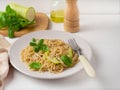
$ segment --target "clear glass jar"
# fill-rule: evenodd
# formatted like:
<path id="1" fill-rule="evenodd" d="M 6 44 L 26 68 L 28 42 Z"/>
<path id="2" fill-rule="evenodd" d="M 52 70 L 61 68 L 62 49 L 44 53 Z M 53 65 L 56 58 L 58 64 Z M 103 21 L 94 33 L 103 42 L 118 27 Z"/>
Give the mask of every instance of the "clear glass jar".
<path id="1" fill-rule="evenodd" d="M 50 13 L 50 17 L 53 22 L 59 23 L 64 22 L 64 16 L 65 4 L 65 0 L 52 0 L 51 5 L 52 3 Z"/>

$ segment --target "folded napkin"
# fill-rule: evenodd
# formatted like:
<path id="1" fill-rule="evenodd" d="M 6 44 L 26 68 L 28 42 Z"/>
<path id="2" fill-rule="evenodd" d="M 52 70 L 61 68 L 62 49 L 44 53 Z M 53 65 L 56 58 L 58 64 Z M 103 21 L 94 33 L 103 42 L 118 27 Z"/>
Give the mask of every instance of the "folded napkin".
<path id="1" fill-rule="evenodd" d="M 4 80 L 7 76 L 9 70 L 9 66 L 8 55 L 8 50 L 10 46 L 9 42 L 1 35 L 0 36 L 0 90 L 3 90 L 4 84 Z"/>

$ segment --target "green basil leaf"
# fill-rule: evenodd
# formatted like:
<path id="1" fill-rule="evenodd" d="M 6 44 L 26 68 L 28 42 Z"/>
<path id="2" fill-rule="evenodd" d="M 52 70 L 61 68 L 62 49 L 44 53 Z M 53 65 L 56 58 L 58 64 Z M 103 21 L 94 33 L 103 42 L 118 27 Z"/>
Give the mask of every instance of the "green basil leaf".
<path id="1" fill-rule="evenodd" d="M 10 15 L 16 16 L 17 15 L 15 11 L 8 5 L 6 7 L 6 13 Z"/>
<path id="2" fill-rule="evenodd" d="M 34 50 L 37 54 L 40 50 L 40 46 L 36 45 L 35 47 L 34 45 Z"/>
<path id="3" fill-rule="evenodd" d="M 14 36 L 14 31 L 10 29 L 9 28 L 8 33 L 9 38 L 13 38 Z"/>
<path id="4" fill-rule="evenodd" d="M 43 44 L 40 49 L 45 52 L 49 50 L 48 46 L 44 44 Z"/>
<path id="5" fill-rule="evenodd" d="M 63 55 L 62 57 L 61 55 L 61 59 L 65 65 L 70 67 L 72 64 L 72 58 L 68 57 L 67 55 Z"/>
<path id="6" fill-rule="evenodd" d="M 34 38 L 32 38 L 32 42 L 36 42 L 36 39 Z"/>
<path id="7" fill-rule="evenodd" d="M 35 52 L 38 53 L 40 50 L 44 52 L 48 51 L 49 49 L 47 45 L 43 44 L 44 40 L 45 39 L 41 39 L 37 42 L 39 43 L 37 43 L 35 38 L 34 37 L 30 43 L 29 42 L 30 46 L 33 46 Z"/>
<path id="8" fill-rule="evenodd" d="M 34 42 L 30 42 L 30 44 L 29 42 L 30 46 L 34 46 L 38 45 Z"/>
<path id="9" fill-rule="evenodd" d="M 0 12 L 0 28 L 5 28 L 3 27 L 7 28 L 6 27 L 11 30 L 8 30 L 8 36 L 11 38 L 15 37 L 14 36 L 14 31 L 18 31 L 27 26 L 28 25 L 33 24 L 33 21 L 30 21 L 16 14 L 18 13 L 12 9 L 8 4 L 6 7 L 6 11 L 4 12 Z"/>
<path id="10" fill-rule="evenodd" d="M 41 67 L 41 63 L 37 62 L 33 62 L 29 64 L 29 67 L 32 69 L 40 69 Z"/>
<path id="11" fill-rule="evenodd" d="M 41 39 L 38 41 L 38 45 L 41 46 L 43 44 L 44 40 L 45 39 Z"/>

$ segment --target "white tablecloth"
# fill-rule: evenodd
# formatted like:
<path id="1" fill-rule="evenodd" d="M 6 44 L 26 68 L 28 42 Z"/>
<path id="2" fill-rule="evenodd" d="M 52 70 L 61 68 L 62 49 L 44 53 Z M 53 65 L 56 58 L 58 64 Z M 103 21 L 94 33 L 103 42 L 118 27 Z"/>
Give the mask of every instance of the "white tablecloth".
<path id="1" fill-rule="evenodd" d="M 95 69 L 97 74 L 95 78 L 92 78 L 88 77 L 84 71 L 78 73 L 70 77 L 57 80 L 45 80 L 35 79 L 27 76 L 23 74 L 12 68 L 11 69 L 7 79 L 6 78 L 6 83 L 5 90 L 22 90 L 20 89 L 27 90 L 52 90 L 119 90 L 120 88 L 120 54 L 119 56 L 120 48 L 120 16 L 118 15 L 81 15 L 80 18 L 80 31 L 77 33 L 74 34 L 81 36 L 84 39 L 91 45 L 93 53 L 93 58 L 94 58 L 91 62 L 91 63 Z M 64 31 L 63 26 L 63 24 L 60 24 L 52 23 L 52 21 L 49 27 L 49 30 L 53 30 Z M 13 43 L 17 38 L 13 39 L 5 38 L 11 43 Z"/>

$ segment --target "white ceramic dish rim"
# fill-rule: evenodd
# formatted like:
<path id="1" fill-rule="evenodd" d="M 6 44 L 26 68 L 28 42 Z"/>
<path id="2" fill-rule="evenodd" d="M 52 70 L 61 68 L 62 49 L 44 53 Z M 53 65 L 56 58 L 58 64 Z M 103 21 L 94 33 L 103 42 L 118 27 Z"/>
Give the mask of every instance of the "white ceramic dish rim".
<path id="1" fill-rule="evenodd" d="M 10 60 L 10 62 L 13 66 L 16 69 L 24 74 L 25 74 L 32 77 L 36 78 L 45 79 L 57 79 L 67 77 L 72 75 L 78 72 L 83 69 L 83 67 L 80 62 L 73 67 L 63 71 L 62 73 L 56 74 L 48 72 L 44 72 L 42 73 L 34 71 L 30 71 L 25 64 L 21 61 L 19 60 L 21 59 L 20 56 L 20 51 L 27 46 L 33 37 L 36 38 L 42 38 L 57 39 L 61 39 L 66 42 L 69 40 L 67 39 L 75 38 L 75 39 L 80 47 L 82 48 L 83 53 L 87 58 L 90 61 L 92 57 L 92 52 L 90 47 L 86 41 L 80 37 L 76 35 L 66 32 L 51 30 L 53 31 L 49 30 L 46 30 L 48 31 L 38 31 L 34 32 L 24 35 L 14 42 L 12 46 L 10 48 L 8 52 Z"/>

